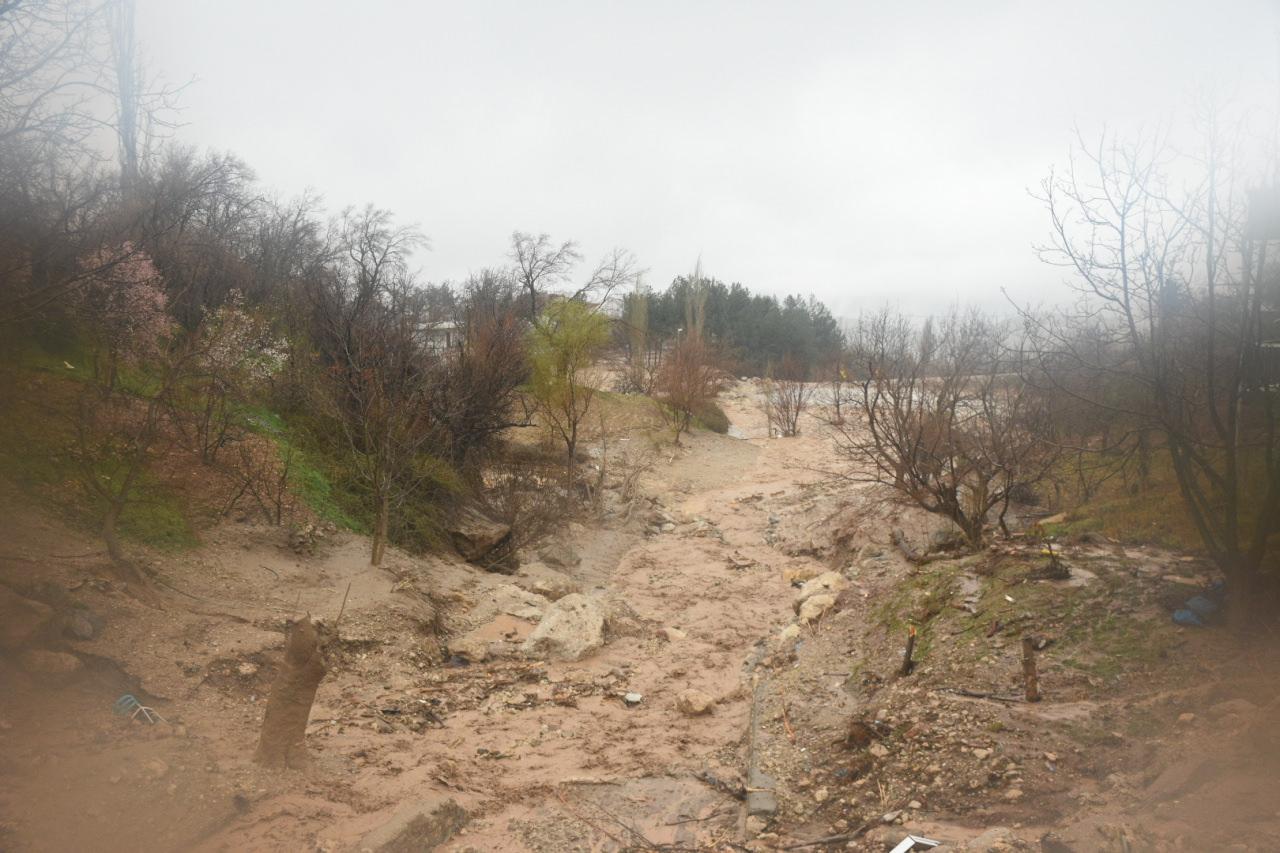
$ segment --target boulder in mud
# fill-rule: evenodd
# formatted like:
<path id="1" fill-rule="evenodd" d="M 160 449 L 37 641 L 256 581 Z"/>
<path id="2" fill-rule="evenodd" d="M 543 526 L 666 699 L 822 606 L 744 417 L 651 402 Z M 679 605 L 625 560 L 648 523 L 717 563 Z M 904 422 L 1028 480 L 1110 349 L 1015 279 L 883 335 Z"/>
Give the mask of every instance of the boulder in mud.
<path id="1" fill-rule="evenodd" d="M 581 558 L 578 554 L 566 541 L 556 539 L 545 544 L 537 550 L 539 558 L 547 565 L 560 568 L 571 568 L 581 564 Z"/>
<path id="2" fill-rule="evenodd" d="M 818 619 L 834 607 L 836 600 L 836 595 L 824 593 L 811 596 L 800 605 L 797 620 L 798 624 L 808 624 Z"/>
<path id="3" fill-rule="evenodd" d="M 651 633 L 646 623 L 624 598 L 614 595 L 605 598 L 597 599 L 602 606 L 605 618 L 605 634 L 607 641 L 625 637 L 643 637 Z"/>
<path id="4" fill-rule="evenodd" d="M 70 609 L 63 614 L 62 618 L 63 632 L 72 639 L 84 641 L 92 640 L 100 634 L 104 625 L 104 621 L 100 615 L 93 611 L 86 608 L 78 607 Z"/>
<path id="5" fill-rule="evenodd" d="M 447 528 L 451 541 L 463 559 L 491 571 L 507 574 L 513 572 L 517 566 L 512 543 L 512 531 L 509 525 L 496 521 L 474 508 L 467 508 L 456 513 Z"/>
<path id="6" fill-rule="evenodd" d="M 452 798 L 440 798 L 406 803 L 397 808 L 387 823 L 365 836 L 360 845 L 361 850 L 369 850 L 375 853 L 418 853 L 432 850 L 450 840 L 467 822 L 468 815 Z"/>
<path id="7" fill-rule="evenodd" d="M 805 602 L 816 595 L 829 595 L 836 596 L 850 585 L 848 580 L 839 572 L 828 571 L 806 581 L 793 598 L 793 611 L 798 613 Z"/>
<path id="8" fill-rule="evenodd" d="M 78 676 L 83 669 L 83 662 L 77 657 L 68 653 L 39 649 L 34 649 L 24 652 L 18 660 L 24 670 L 38 680 L 47 684 L 56 685 L 66 684 Z"/>
<path id="9" fill-rule="evenodd" d="M 9 587 L 0 585 L 0 650 L 11 651 L 33 642 L 46 632 L 54 617 L 54 610 L 44 603 L 23 597 L 12 591 Z"/>
<path id="10" fill-rule="evenodd" d="M 503 584 L 494 588 L 490 594 L 498 613 L 503 613 L 533 622 L 539 621 L 549 603 L 543 596 L 526 590 L 512 584 Z"/>
<path id="11" fill-rule="evenodd" d="M 541 621 L 523 645 L 525 655 L 567 661 L 575 661 L 603 646 L 606 614 L 599 601 L 579 593 L 573 593 L 551 604 L 544 614 Z"/>
<path id="12" fill-rule="evenodd" d="M 479 663 L 488 659 L 489 655 L 490 640 L 474 632 L 469 632 L 449 641 L 448 648 L 452 654 L 460 655 L 472 663 Z"/>
<path id="13" fill-rule="evenodd" d="M 676 698 L 676 708 L 683 714 L 687 716 L 700 716 L 710 713 L 716 702 L 715 698 L 703 691 L 691 688 L 681 691 Z"/>
<path id="14" fill-rule="evenodd" d="M 567 595 L 583 591 L 578 583 L 567 575 L 552 569 L 544 568 L 535 573 L 531 572 L 532 580 L 527 584 L 527 588 L 551 601 L 555 601 Z"/>

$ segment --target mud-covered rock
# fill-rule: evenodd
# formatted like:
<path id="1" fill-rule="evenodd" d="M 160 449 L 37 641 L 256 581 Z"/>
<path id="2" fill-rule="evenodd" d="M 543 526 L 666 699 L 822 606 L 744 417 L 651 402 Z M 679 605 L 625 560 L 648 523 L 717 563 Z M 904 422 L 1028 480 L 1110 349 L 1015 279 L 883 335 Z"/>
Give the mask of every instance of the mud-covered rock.
<path id="1" fill-rule="evenodd" d="M 42 649 L 32 649 L 23 653 L 19 659 L 20 666 L 29 674 L 40 681 L 55 685 L 65 684 L 75 679 L 84 668 L 81 660 L 72 654 Z"/>
<path id="2" fill-rule="evenodd" d="M 580 585 L 572 578 L 558 571 L 544 568 L 535 574 L 527 585 L 527 588 L 551 601 L 555 601 L 569 594 L 582 592 Z"/>
<path id="3" fill-rule="evenodd" d="M 511 573 L 518 567 L 512 547 L 512 531 L 509 525 L 497 521 L 472 508 L 459 511 L 450 522 L 447 531 L 454 546 L 463 559 L 491 571 L 502 573 Z"/>
<path id="4" fill-rule="evenodd" d="M 543 596 L 511 584 L 503 584 L 494 588 L 490 593 L 497 612 L 534 622 L 539 621 L 550 602 Z"/>
<path id="5" fill-rule="evenodd" d="M 681 691 L 676 698 L 676 708 L 683 714 L 687 716 L 701 716 L 711 712 L 716 702 L 715 698 L 706 692 L 697 689 L 691 688 Z"/>
<path id="6" fill-rule="evenodd" d="M 836 602 L 836 596 L 831 594 L 816 594 L 807 599 L 799 608 L 797 620 L 801 624 L 808 624 L 816 620 L 833 608 Z"/>
<path id="7" fill-rule="evenodd" d="M 828 595 L 835 596 L 850 586 L 849 581 L 840 573 L 833 571 L 827 571 L 805 582 L 793 599 L 793 611 L 798 613 L 805 602 L 817 595 Z"/>
<path id="8" fill-rule="evenodd" d="M 384 825 L 365 836 L 359 848 L 377 853 L 418 853 L 432 850 L 450 840 L 467 822 L 468 815 L 451 797 L 405 803 L 398 808 Z"/>
<path id="9" fill-rule="evenodd" d="M 0 585 L 0 650 L 12 651 L 33 642 L 46 633 L 54 617 L 54 610 L 44 603 L 23 597 L 12 591 L 9 587 Z"/>
<path id="10" fill-rule="evenodd" d="M 538 549 L 538 556 L 543 562 L 550 566 L 561 568 L 570 568 L 581 564 L 581 558 L 575 550 L 567 543 L 561 540 L 552 540 Z"/>
<path id="11" fill-rule="evenodd" d="M 603 646 L 606 613 L 598 600 L 575 592 L 551 604 L 544 614 L 541 621 L 523 645 L 524 652 L 531 657 L 544 657 L 558 660 L 575 661 Z"/>
<path id="12" fill-rule="evenodd" d="M 93 611 L 82 607 L 68 609 L 62 616 L 63 632 L 72 639 L 84 641 L 92 640 L 100 634 L 104 625 L 104 621 L 100 615 Z"/>

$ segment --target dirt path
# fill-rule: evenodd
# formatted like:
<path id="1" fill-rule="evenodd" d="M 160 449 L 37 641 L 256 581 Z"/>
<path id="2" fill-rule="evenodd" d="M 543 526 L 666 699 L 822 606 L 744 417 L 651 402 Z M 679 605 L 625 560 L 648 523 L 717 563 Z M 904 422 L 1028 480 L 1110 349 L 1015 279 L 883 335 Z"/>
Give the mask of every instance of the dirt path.
<path id="1" fill-rule="evenodd" d="M 1178 635 L 1134 687 L 1201 676 L 1203 696 L 1139 706 L 1055 647 L 1046 653 L 1046 702 L 1033 708 L 954 696 L 947 688 L 975 686 L 1007 692 L 1018 670 L 1015 639 L 998 630 L 1039 594 L 1038 621 L 1051 618 L 1063 589 L 974 574 L 975 555 L 910 566 L 890 543 L 897 529 L 928 539 L 927 525 L 896 502 L 823 478 L 831 446 L 815 419 L 798 439 L 769 439 L 757 399 L 742 385 L 724 401 L 740 439 L 697 432 L 642 476 L 636 512 L 568 527 L 581 563 L 555 573 L 609 608 L 607 644 L 575 663 L 528 658 L 517 650 L 550 602 L 529 592 L 553 574 L 533 556 L 518 576 L 492 575 L 452 559 L 391 554 L 386 567 L 371 570 L 362 538 L 334 533 L 302 555 L 285 546 L 281 530 L 231 525 L 212 532 L 197 552 L 156 558 L 161 576 L 177 590 L 162 609 L 145 607 L 103 580 L 104 566 L 94 554 L 94 542 L 9 499 L 4 513 L 14 528 L 1 581 L 25 589 L 35 575 L 106 619 L 101 635 L 69 646 L 87 665 L 84 679 L 62 688 L 28 684 L 0 658 L 0 679 L 20 689 L 0 691 L 0 850 L 356 851 L 403 806 L 449 797 L 468 811 L 467 826 L 441 849 L 452 851 L 611 851 L 660 845 L 709 850 L 740 840 L 753 701 L 758 765 L 777 780 L 778 820 L 753 826 L 753 850 L 830 835 L 896 814 L 858 843 L 886 850 L 909 829 L 960 841 L 997 824 L 1074 835 L 1078 851 L 1141 825 L 1168 838 L 1198 837 L 1171 815 L 1222 812 L 1228 796 L 1239 814 L 1272 813 L 1237 792 L 1272 773 L 1270 758 L 1251 776 L 1228 778 L 1198 813 L 1171 797 L 1211 776 L 1196 753 L 1200 727 L 1243 755 L 1280 754 L 1273 725 L 1257 730 L 1258 706 L 1279 714 L 1272 677 L 1255 687 L 1218 678 L 1232 648 L 1217 634 Z M 346 600 L 345 617 L 308 728 L 311 767 L 265 772 L 251 758 L 287 620 L 301 610 L 331 620 Z M 1173 567 L 1195 576 L 1195 560 L 1084 545 L 1068 555 L 1086 582 L 1117 591 L 1090 600 L 1120 618 L 1167 620 L 1125 603 Z M 836 568 L 849 584 L 832 610 L 800 631 L 793 630 L 795 583 Z M 912 679 L 895 679 L 906 617 L 947 625 Z M 466 665 L 440 648 L 474 628 L 509 653 Z M 147 728 L 111 714 L 112 702 L 127 691 L 155 704 L 172 724 Z M 894 735 L 851 749 L 846 736 L 852 719 L 880 720 Z M 682 713 L 676 698 L 693 689 L 715 700 L 708 715 Z M 1127 631 L 1098 654 L 1133 654 Z M 982 591 L 997 620 L 971 612 Z M 1054 630 L 1066 642 L 1071 623 Z"/>

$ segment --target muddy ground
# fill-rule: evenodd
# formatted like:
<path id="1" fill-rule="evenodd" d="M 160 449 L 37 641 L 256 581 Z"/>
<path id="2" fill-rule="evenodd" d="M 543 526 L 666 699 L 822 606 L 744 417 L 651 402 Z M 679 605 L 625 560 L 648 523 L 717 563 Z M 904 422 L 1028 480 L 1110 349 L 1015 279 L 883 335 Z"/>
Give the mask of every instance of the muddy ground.
<path id="1" fill-rule="evenodd" d="M 1271 850 L 1280 828 L 1277 639 L 1260 625 L 1246 645 L 1223 630 L 1174 627 L 1166 604 L 1214 579 L 1197 558 L 1095 539 L 1059 545 L 1067 576 L 1046 573 L 1042 544 L 1026 534 L 977 554 L 955 551 L 947 529 L 878 488 L 841 478 L 821 420 L 806 416 L 799 438 L 768 438 L 755 385 L 741 384 L 725 400 L 734 436 L 700 432 L 651 452 L 634 501 L 576 521 L 546 547 L 527 552 L 516 575 L 489 574 L 456 559 L 391 553 L 384 567 L 370 568 L 363 538 L 324 530 L 300 547 L 281 529 L 232 523 L 208 533 L 196 552 L 148 557 L 161 582 L 157 603 L 142 604 L 113 580 L 96 542 L 6 493 L 0 581 L 58 610 L 94 615 L 94 630 L 62 632 L 55 643 L 78 662 L 69 673 L 0 662 L 0 850 L 356 851 L 382 845 L 399 808 L 452 800 L 466 812 L 465 824 L 439 849 L 451 851 L 772 850 L 832 838 L 802 849 L 886 850 L 910 832 L 979 850 Z M 308 729 L 310 766 L 275 772 L 252 763 L 257 734 L 289 621 L 305 613 L 337 629 Z M 603 645 L 572 661 L 527 651 L 523 643 L 565 594 L 582 594 L 604 615 Z M 1044 700 L 1031 705 L 1020 699 L 1022 636 L 1036 641 Z M 126 692 L 164 717 L 153 725 L 112 712 Z M 907 632 L 915 627 L 918 640 L 911 675 L 899 675 Z M 639 429 L 614 438 L 613 453 L 647 445 Z"/>

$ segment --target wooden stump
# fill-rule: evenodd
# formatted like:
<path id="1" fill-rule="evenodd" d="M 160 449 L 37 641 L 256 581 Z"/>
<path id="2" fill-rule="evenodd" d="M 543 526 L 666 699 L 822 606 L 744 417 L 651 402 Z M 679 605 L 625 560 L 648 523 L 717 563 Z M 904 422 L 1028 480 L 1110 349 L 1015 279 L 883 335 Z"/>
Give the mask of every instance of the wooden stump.
<path id="1" fill-rule="evenodd" d="M 910 626 L 903 661 L 900 669 L 899 676 L 904 677 L 909 676 L 914 669 L 915 663 L 913 659 L 913 655 L 917 633 L 915 627 Z"/>
<path id="2" fill-rule="evenodd" d="M 1038 702 L 1041 698 L 1038 682 L 1038 678 L 1034 640 L 1029 636 L 1023 636 L 1022 641 L 1022 660 L 1025 694 L 1026 702 Z"/>
<path id="3" fill-rule="evenodd" d="M 304 617 L 293 625 L 286 642 L 285 656 L 270 695 L 255 756 L 257 762 L 268 766 L 297 767 L 305 761 L 305 731 L 317 688 L 326 671 L 317 632 L 309 617 Z"/>

